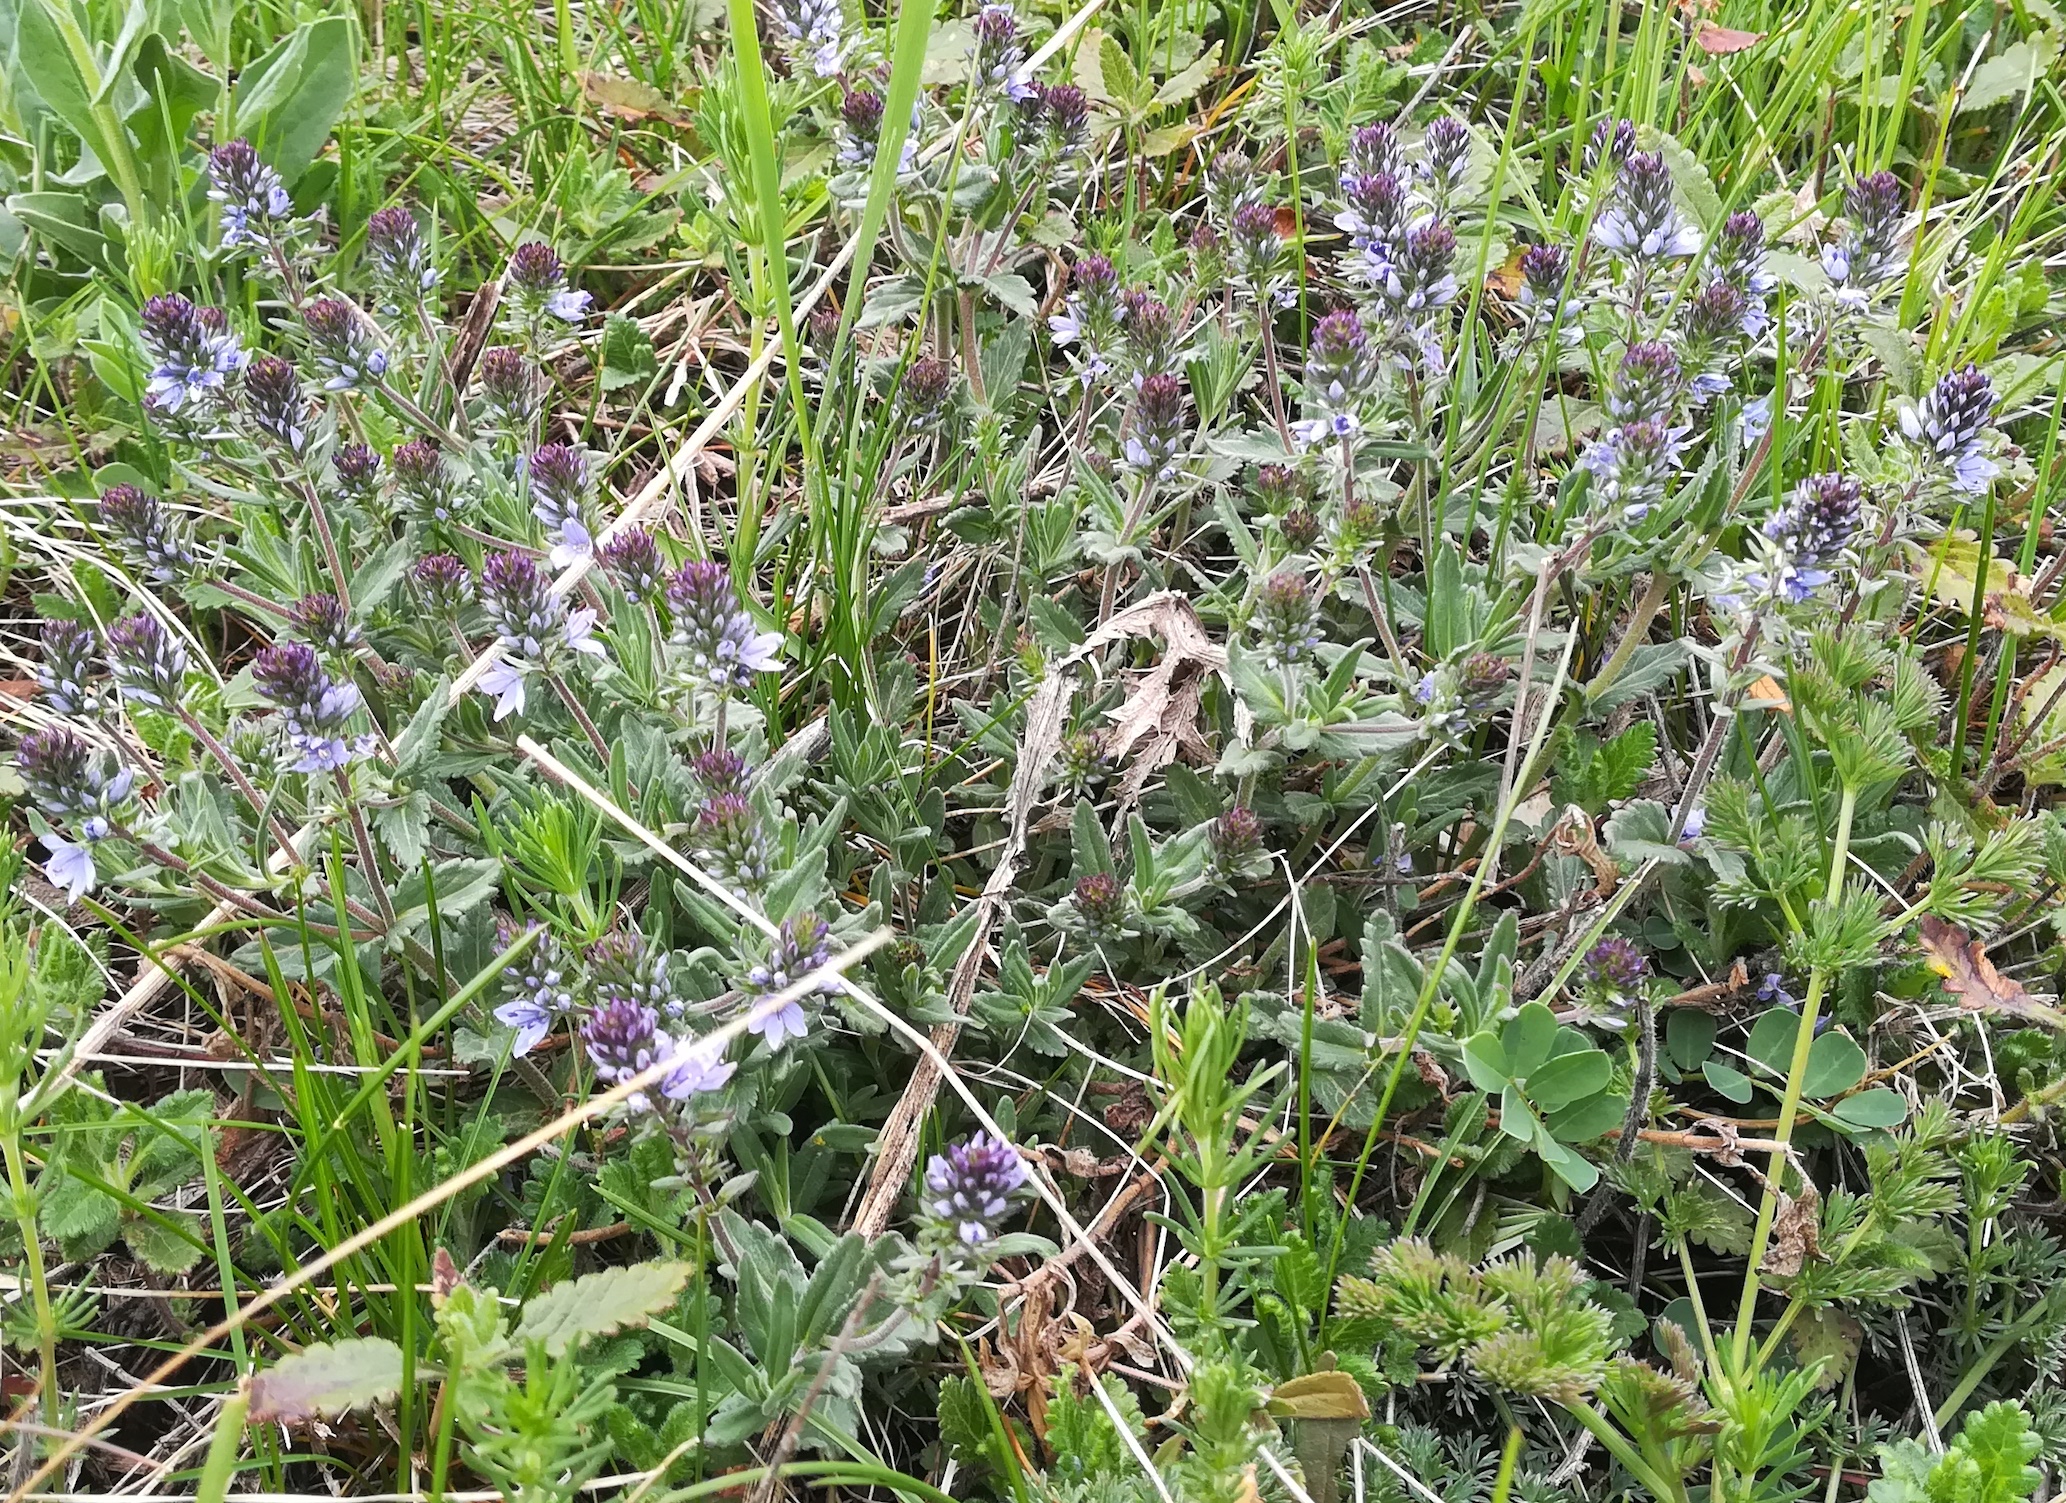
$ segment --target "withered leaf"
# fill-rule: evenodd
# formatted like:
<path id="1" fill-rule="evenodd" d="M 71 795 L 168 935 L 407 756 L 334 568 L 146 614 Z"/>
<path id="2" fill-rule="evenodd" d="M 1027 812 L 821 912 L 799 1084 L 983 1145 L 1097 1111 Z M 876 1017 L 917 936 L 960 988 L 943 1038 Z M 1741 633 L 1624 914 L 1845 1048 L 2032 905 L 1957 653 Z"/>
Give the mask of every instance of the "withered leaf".
<path id="1" fill-rule="evenodd" d="M 583 94 L 599 112 L 633 123 L 651 118 L 679 127 L 687 127 L 691 122 L 689 116 L 674 106 L 660 90 L 639 80 L 612 76 L 584 70 L 579 76 Z"/>
<path id="2" fill-rule="evenodd" d="M 1791 703 L 1784 688 L 1772 675 L 1765 675 L 1752 682 L 1746 691 L 1746 698 L 1758 702 L 1758 707 L 1776 710 L 1782 713 L 1791 713 Z"/>
<path id="3" fill-rule="evenodd" d="M 1800 1194 L 1792 1197 L 1781 1192 L 1781 1206 L 1773 1221 L 1767 1250 L 1760 1268 L 1761 1275 L 1786 1277 L 1798 1274 L 1810 1258 L 1819 1258 L 1819 1193 L 1812 1184 L 1804 1184 Z"/>
<path id="4" fill-rule="evenodd" d="M 1928 965 L 1942 978 L 1944 987 L 1968 1010 L 2033 1023 L 2066 1033 L 2066 1016 L 2027 990 L 2019 981 L 2002 975 L 1986 955 L 1983 944 L 1969 937 L 1965 930 L 1934 915 L 1924 915 L 1919 924 L 1919 938 Z"/>
<path id="5" fill-rule="evenodd" d="M 1363 1389 L 1350 1374 L 1335 1369 L 1302 1374 L 1278 1385 L 1272 1392 L 1269 1408 L 1272 1414 L 1293 1419 L 1340 1419 L 1361 1420 L 1369 1417 L 1370 1409 Z"/>
<path id="6" fill-rule="evenodd" d="M 1487 284 L 1502 300 L 1510 302 L 1518 300 L 1523 284 L 1521 265 L 1521 252 L 1517 250 L 1499 266 L 1488 273 Z"/>
<path id="7" fill-rule="evenodd" d="M 1205 675 L 1227 672 L 1226 650 L 1211 640 L 1188 601 L 1167 591 L 1150 599 L 1157 609 L 1141 623 L 1145 629 L 1162 638 L 1166 648 L 1161 662 L 1137 679 L 1124 702 L 1108 714 L 1115 724 L 1106 732 L 1104 750 L 1116 762 L 1141 745 L 1119 788 L 1121 807 L 1129 807 L 1136 802 L 1149 776 L 1182 753 L 1197 761 L 1209 760 L 1211 751 L 1199 727 Z"/>
<path id="8" fill-rule="evenodd" d="M 1744 51 L 1763 39 L 1764 33 L 1727 28 L 1704 19 L 1695 31 L 1694 42 L 1704 52 L 1711 56 L 1722 56 Z"/>

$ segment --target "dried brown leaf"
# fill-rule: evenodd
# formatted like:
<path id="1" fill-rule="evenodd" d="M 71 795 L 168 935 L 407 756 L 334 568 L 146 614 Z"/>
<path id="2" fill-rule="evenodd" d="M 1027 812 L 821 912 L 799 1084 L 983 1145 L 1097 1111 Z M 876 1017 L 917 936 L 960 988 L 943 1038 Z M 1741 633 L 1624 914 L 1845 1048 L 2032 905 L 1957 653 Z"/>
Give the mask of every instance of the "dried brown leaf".
<path id="1" fill-rule="evenodd" d="M 1944 987 L 1968 1010 L 2066 1031 L 2066 1015 L 2039 999 L 2014 978 L 2003 976 L 1987 957 L 1983 944 L 1970 938 L 1963 928 L 1928 914 L 1919 923 L 1919 939 L 1928 965 L 1942 978 Z"/>
<path id="2" fill-rule="evenodd" d="M 1798 1196 L 1780 1195 L 1781 1206 L 1773 1220 L 1767 1250 L 1759 1272 L 1765 1276 L 1786 1277 L 1798 1274 L 1809 1258 L 1819 1258 L 1819 1193 L 1812 1184 L 1805 1184 Z"/>
<path id="3" fill-rule="evenodd" d="M 1701 50 L 1711 56 L 1723 56 L 1745 51 L 1764 38 L 1765 33 L 1728 28 L 1704 19 L 1695 31 L 1694 42 Z"/>
<path id="4" fill-rule="evenodd" d="M 616 77 L 584 70 L 579 76 L 583 96 L 601 113 L 634 123 L 653 118 L 683 129 L 691 124 L 690 117 L 679 109 L 656 88 L 639 80 Z"/>

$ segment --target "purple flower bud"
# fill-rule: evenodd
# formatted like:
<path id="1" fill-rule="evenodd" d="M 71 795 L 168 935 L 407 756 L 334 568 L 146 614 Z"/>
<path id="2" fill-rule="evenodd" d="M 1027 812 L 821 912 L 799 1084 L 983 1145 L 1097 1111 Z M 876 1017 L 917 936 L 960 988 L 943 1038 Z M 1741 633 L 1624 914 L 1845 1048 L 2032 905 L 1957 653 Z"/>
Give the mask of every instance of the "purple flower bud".
<path id="1" fill-rule="evenodd" d="M 710 747 L 696 754 L 690 761 L 691 775 L 707 797 L 743 794 L 749 789 L 752 779 L 750 766 L 737 753 L 725 747 Z"/>
<path id="2" fill-rule="evenodd" d="M 1069 154 L 1081 149 L 1087 136 L 1089 109 L 1088 97 L 1082 89 L 1070 84 L 1060 84 L 1046 88 L 1043 94 L 1048 141 L 1058 154 Z"/>
<path id="3" fill-rule="evenodd" d="M 1423 142 L 1425 157 L 1423 172 L 1439 196 L 1453 192 L 1461 183 L 1468 166 L 1470 135 L 1464 123 L 1452 116 L 1444 115 L 1431 122 L 1426 129 Z"/>
<path id="4" fill-rule="evenodd" d="M 1267 464 L 1259 467 L 1254 482 L 1254 495 L 1264 511 L 1271 514 L 1278 514 L 1307 499 L 1308 491 L 1303 477 L 1297 469 L 1283 465 Z"/>
<path id="5" fill-rule="evenodd" d="M 1116 316 L 1119 287 L 1116 271 L 1110 259 L 1098 253 L 1088 253 L 1079 259 L 1071 270 L 1069 280 L 1071 289 L 1089 305 L 1092 300 L 1101 298 L 1109 300 L 1109 306 Z"/>
<path id="6" fill-rule="evenodd" d="M 1682 315 L 1687 339 L 1697 345 L 1708 346 L 1740 336 L 1749 302 L 1748 293 L 1720 279 L 1706 285 L 1688 301 Z"/>
<path id="7" fill-rule="evenodd" d="M 1278 520 L 1278 527 L 1287 547 L 1294 553 L 1305 553 L 1316 544 L 1321 534 L 1321 523 L 1315 513 L 1303 504 L 1285 511 Z"/>
<path id="8" fill-rule="evenodd" d="M 914 431 L 923 433 L 935 431 L 945 419 L 955 383 L 955 373 L 951 364 L 939 358 L 927 356 L 914 361 L 904 374 L 898 395 L 902 420 Z"/>
<path id="9" fill-rule="evenodd" d="M 550 245 L 537 241 L 529 241 L 518 246 L 511 258 L 508 269 L 508 278 L 512 290 L 532 296 L 549 294 L 564 285 L 564 264 Z"/>
<path id="10" fill-rule="evenodd" d="M 1458 281 L 1451 269 L 1456 250 L 1454 230 L 1442 220 L 1426 220 L 1409 229 L 1386 269 L 1380 288 L 1387 303 L 1404 316 L 1427 314 L 1448 306 L 1458 296 Z"/>
<path id="11" fill-rule="evenodd" d="M 1581 174 L 1590 178 L 1603 158 L 1611 165 L 1618 166 L 1627 161 L 1635 150 L 1636 130 L 1632 121 L 1622 118 L 1603 117 L 1596 122 L 1581 158 Z"/>
<path id="12" fill-rule="evenodd" d="M 1748 582 L 1761 593 L 1797 605 L 1833 577 L 1831 568 L 1856 534 L 1861 523 L 1863 490 L 1858 480 L 1833 471 L 1802 480 L 1784 505 L 1765 522 L 1761 532 L 1767 544 L 1764 568 L 1748 576 Z"/>
<path id="13" fill-rule="evenodd" d="M 97 831 L 80 831 L 87 839 L 106 838 L 105 819 L 133 791 L 134 775 L 116 764 L 106 750 L 91 744 L 61 724 L 34 730 L 24 735 L 17 749 L 16 763 L 23 785 L 36 805 L 49 817 L 81 821 L 102 820 L 104 826 Z"/>
<path id="14" fill-rule="evenodd" d="M 1172 472 L 1185 440 L 1185 394 L 1182 382 L 1173 375 L 1158 373 L 1145 376 L 1136 391 L 1125 448 L 1126 466 L 1145 476 L 1162 477 Z"/>
<path id="15" fill-rule="evenodd" d="M 1901 271 L 1904 261 L 1899 242 L 1905 216 L 1906 191 L 1896 176 L 1880 171 L 1858 181 L 1847 190 L 1845 201 L 1847 217 L 1834 242 L 1823 249 L 1821 263 L 1839 305 L 1855 312 L 1869 306 L 1881 288 Z"/>
<path id="16" fill-rule="evenodd" d="M 221 204 L 221 245 L 225 250 L 264 246 L 272 237 L 271 223 L 292 217 L 292 202 L 278 173 L 262 161 L 250 142 L 239 138 L 215 147 L 208 156 L 209 197 Z"/>
<path id="17" fill-rule="evenodd" d="M 1622 165 L 1609 203 L 1595 221 L 1594 238 L 1611 253 L 1626 259 L 1641 261 L 1681 258 L 1695 254 L 1700 248 L 1700 233 L 1679 214 L 1674 202 L 1670 175 L 1660 155 L 1647 152 L 1632 153 Z"/>
<path id="18" fill-rule="evenodd" d="M 268 354 L 255 357 L 246 367 L 243 380 L 244 407 L 254 428 L 263 436 L 282 446 L 298 458 L 304 451 L 309 437 L 306 425 L 307 406 L 294 365 L 278 356 Z"/>
<path id="19" fill-rule="evenodd" d="M 853 136 L 872 145 L 877 140 L 885 112 L 885 103 L 881 95 L 872 88 L 861 86 L 848 91 L 841 101 L 841 115 L 844 125 Z"/>
<path id="20" fill-rule="evenodd" d="M 1336 217 L 1337 226 L 1349 234 L 1353 243 L 1360 249 L 1380 248 L 1387 256 L 1406 232 L 1409 209 L 1408 196 L 1399 179 L 1387 172 L 1347 178 L 1343 182 L 1344 211 Z"/>
<path id="21" fill-rule="evenodd" d="M 1686 427 L 1669 427 L 1665 419 L 1639 418 L 1618 426 L 1588 448 L 1579 464 L 1594 474 L 1605 505 L 1619 507 L 1628 521 L 1639 520 L 1664 497 L 1669 481 L 1677 474 Z"/>
<path id="22" fill-rule="evenodd" d="M 678 1018 L 684 1009 L 681 999 L 676 995 L 668 969 L 666 953 L 633 928 L 609 933 L 590 947 L 586 956 L 598 996 L 626 998 L 665 1017 Z"/>
<path id="23" fill-rule="evenodd" d="M 1237 150 L 1228 149 L 1217 153 L 1207 165 L 1204 189 L 1208 209 L 1219 222 L 1231 226 L 1235 218 L 1243 209 L 1255 205 L 1263 191 L 1252 160 Z"/>
<path id="24" fill-rule="evenodd" d="M 347 657 L 356 652 L 362 641 L 361 633 L 350 611 L 337 596 L 327 593 L 316 593 L 304 597 L 294 603 L 289 612 L 289 622 L 300 636 L 318 651 L 332 656 Z"/>
<path id="25" fill-rule="evenodd" d="M 982 1132 L 965 1142 L 948 1146 L 944 1153 L 930 1157 L 925 1173 L 924 1213 L 933 1221 L 937 1235 L 974 1249 L 994 1240 L 1014 1201 L 1023 1194 L 1031 1176 L 1012 1144 Z"/>
<path id="26" fill-rule="evenodd" d="M 512 255 L 508 268 L 507 285 L 514 306 L 522 319 L 535 327 L 549 316 L 565 322 L 576 322 L 585 316 L 590 302 L 589 294 L 569 289 L 566 285 L 565 269 L 557 253 L 543 242 L 531 241 L 519 246 Z"/>
<path id="27" fill-rule="evenodd" d="M 1352 309 L 1341 309 L 1326 314 L 1316 323 L 1307 353 L 1305 377 L 1306 401 L 1330 413 L 1352 412 L 1368 397 L 1377 375 L 1376 355 L 1360 318 Z"/>
<path id="28" fill-rule="evenodd" d="M 1358 177 L 1388 176 L 1398 181 L 1406 175 L 1406 162 L 1396 129 L 1389 122 L 1376 122 L 1352 130 L 1348 139 L 1343 169 L 1343 181 Z"/>
<path id="29" fill-rule="evenodd" d="M 1756 297 L 1762 297 L 1776 283 L 1763 269 L 1765 250 L 1764 223 L 1754 211 L 1733 212 L 1726 218 L 1711 250 L 1711 259 L 1716 277 Z"/>
<path id="30" fill-rule="evenodd" d="M 106 644 L 112 678 L 123 699 L 167 713 L 174 713 L 182 704 L 188 660 L 184 647 L 150 613 L 141 613 L 116 621 L 107 630 Z"/>
<path id="31" fill-rule="evenodd" d="M 840 311 L 829 302 L 823 302 L 814 307 L 806 320 L 805 330 L 807 343 L 820 361 L 830 359 L 842 320 Z"/>
<path id="32" fill-rule="evenodd" d="M 606 1086 L 617 1085 L 634 1078 L 657 1063 L 667 1051 L 667 1043 L 659 1033 L 659 1014 L 627 996 L 606 997 L 589 1015 L 581 1027 L 583 1041 L 598 1083 Z"/>
<path id="33" fill-rule="evenodd" d="M 1522 278 L 1520 299 L 1523 303 L 1543 308 L 1554 308 L 1562 296 L 1570 266 L 1569 253 L 1561 247 L 1544 244 L 1528 246 L 1521 254 L 1519 265 Z"/>
<path id="34" fill-rule="evenodd" d="M 1881 255 L 1890 254 L 1894 248 L 1906 209 L 1907 190 L 1891 171 L 1879 171 L 1859 180 L 1847 190 L 1845 201 L 1846 212 L 1861 246 Z"/>
<path id="35" fill-rule="evenodd" d="M 1018 40 L 1019 29 L 1013 6 L 1004 0 L 992 0 L 981 7 L 971 22 L 973 73 L 979 84 L 994 88 L 1002 88 L 1012 100 L 1024 99 L 1035 87 L 1020 74 L 1024 63 L 1024 51 Z"/>
<path id="36" fill-rule="evenodd" d="M 456 617 L 473 599 L 473 579 L 464 562 L 451 553 L 433 553 L 419 560 L 412 570 L 412 581 L 427 610 L 434 616 L 448 620 Z"/>
<path id="37" fill-rule="evenodd" d="M 543 394 L 537 372 L 529 356 L 515 346 L 495 346 L 486 351 L 480 360 L 477 377 L 483 402 L 491 415 L 513 428 L 525 428 L 541 406 Z"/>
<path id="38" fill-rule="evenodd" d="M 133 486 L 120 484 L 109 487 L 98 500 L 97 517 L 114 534 L 129 566 L 154 582 L 174 584 L 194 576 L 199 566 L 188 527 L 165 507 L 163 502 Z"/>
<path id="39" fill-rule="evenodd" d="M 46 705 L 55 715 L 85 717 L 97 715 L 103 706 L 97 682 L 106 675 L 99 656 L 100 640 L 94 628 L 61 618 L 45 622 L 40 635 L 41 659 L 34 674 Z"/>
<path id="40" fill-rule="evenodd" d="M 384 283 L 393 299 L 414 303 L 437 282 L 437 272 L 430 267 L 420 228 L 412 211 L 396 204 L 375 212 L 367 222 L 366 239 L 377 278 Z"/>
<path id="41" fill-rule="evenodd" d="M 1970 365 L 1943 376 L 1919 403 L 1903 406 L 1899 420 L 1904 434 L 1926 461 L 1947 471 L 1955 488 L 1977 494 L 1986 490 L 2000 467 L 1984 455 L 1983 436 L 1997 402 L 1990 378 L 1975 365 Z"/>
<path id="42" fill-rule="evenodd" d="M 365 445 L 353 444 L 339 448 L 332 460 L 335 495 L 344 504 L 371 510 L 377 500 L 381 481 L 382 462 L 378 453 Z"/>
<path id="43" fill-rule="evenodd" d="M 456 519 L 460 483 L 437 445 L 428 439 L 416 439 L 399 446 L 392 455 L 391 464 L 397 493 L 422 526 L 434 529 Z"/>
<path id="44" fill-rule="evenodd" d="M 1600 940 L 1586 954 L 1583 961 L 1585 984 L 1593 990 L 1626 997 L 1638 990 L 1648 973 L 1648 962 L 1631 941 L 1619 936 L 1610 936 Z"/>
<path id="45" fill-rule="evenodd" d="M 219 405 L 226 394 L 228 378 L 240 369 L 246 357 L 219 310 L 199 308 L 181 295 L 169 294 L 151 298 L 142 307 L 139 322 L 139 339 L 152 366 L 147 379 L 146 402 L 155 410 L 172 416 L 181 413 L 190 401 L 204 410 Z"/>
<path id="46" fill-rule="evenodd" d="M 531 556 L 506 550 L 490 555 L 484 565 L 480 586 L 480 597 L 504 644 L 531 657 L 539 655 L 544 641 L 557 634 L 565 610 Z"/>
<path id="47" fill-rule="evenodd" d="M 555 935 L 533 922 L 524 931 L 539 931 L 535 942 L 501 973 L 509 999 L 495 1009 L 494 1017 L 517 1031 L 513 1053 L 518 1057 L 528 1053 L 547 1035 L 559 1017 L 571 1014 L 576 1006 L 572 984 L 573 968 Z M 507 950 L 521 932 L 507 916 L 498 918 L 498 949 Z"/>
<path id="48" fill-rule="evenodd" d="M 1231 264 L 1235 276 L 1252 295 L 1263 301 L 1273 300 L 1289 270 L 1291 258 L 1289 248 L 1277 229 L 1277 211 L 1261 202 L 1247 202 L 1236 210 L 1230 222 Z"/>
<path id="49" fill-rule="evenodd" d="M 698 810 L 691 836 L 703 865 L 724 882 L 745 892 L 758 892 L 772 876 L 772 858 L 760 821 L 750 801 L 740 793 L 719 793 L 706 798 Z"/>
<path id="50" fill-rule="evenodd" d="M 1493 708 L 1511 678 L 1512 669 L 1507 660 L 1488 653 L 1475 653 L 1465 660 L 1461 668 L 1459 689 L 1464 706 L 1473 713 L 1481 714 Z"/>
<path id="51" fill-rule="evenodd" d="M 1156 374 L 1176 374 L 1180 368 L 1182 336 L 1175 314 L 1164 302 L 1142 289 L 1129 289 L 1120 295 L 1123 339 L 1128 360 L 1139 379 Z"/>
<path id="52" fill-rule="evenodd" d="M 593 552 L 593 535 L 587 516 L 587 500 L 591 483 L 587 460 L 579 448 L 557 443 L 540 446 L 526 461 L 534 512 L 553 541 L 550 561 L 555 568 L 565 568 Z"/>
<path id="53" fill-rule="evenodd" d="M 632 527 L 618 534 L 600 547 L 598 557 L 607 573 L 631 599 L 646 604 L 657 604 L 665 593 L 666 577 L 663 560 L 653 535 L 645 529 Z"/>
<path id="54" fill-rule="evenodd" d="M 1668 344 L 1654 341 L 1634 343 L 1627 348 L 1605 403 L 1610 416 L 1623 423 L 1644 419 L 1658 421 L 1668 418 L 1680 395 L 1684 377 L 1677 355 Z"/>
<path id="55" fill-rule="evenodd" d="M 1118 278 L 1110 260 L 1093 252 L 1079 259 L 1069 274 L 1071 292 L 1065 312 L 1051 316 L 1048 323 L 1057 345 L 1081 341 L 1085 357 L 1083 377 L 1086 384 L 1106 368 L 1104 353 L 1108 350 L 1123 314 Z"/>
<path id="56" fill-rule="evenodd" d="M 332 391 L 355 390 L 378 383 L 388 366 L 386 353 L 378 347 L 359 312 L 343 300 L 327 298 L 310 303 L 302 312 L 313 360 L 328 377 L 324 389 Z"/>
<path id="57" fill-rule="evenodd" d="M 727 570 L 715 562 L 693 561 L 681 567 L 667 584 L 666 595 L 673 618 L 672 642 L 691 680 L 724 691 L 750 687 L 755 673 L 779 670 L 780 633 L 759 633 L 750 614 L 742 607 Z"/>
<path id="58" fill-rule="evenodd" d="M 1270 669 L 1288 668 L 1309 658 L 1321 641 L 1318 607 L 1302 574 L 1288 568 L 1271 575 L 1259 589 L 1252 622 L 1258 638 L 1257 656 Z"/>
<path id="59" fill-rule="evenodd" d="M 1072 899 L 1076 914 L 1087 935 L 1094 940 L 1116 939 L 1123 931 L 1127 905 L 1127 891 L 1112 873 L 1099 871 L 1080 877 L 1073 886 Z"/>
<path id="60" fill-rule="evenodd" d="M 1223 877 L 1239 873 L 1262 848 L 1264 831 L 1260 819 L 1248 807 L 1237 805 L 1212 821 L 1208 833 L 1213 868 Z"/>

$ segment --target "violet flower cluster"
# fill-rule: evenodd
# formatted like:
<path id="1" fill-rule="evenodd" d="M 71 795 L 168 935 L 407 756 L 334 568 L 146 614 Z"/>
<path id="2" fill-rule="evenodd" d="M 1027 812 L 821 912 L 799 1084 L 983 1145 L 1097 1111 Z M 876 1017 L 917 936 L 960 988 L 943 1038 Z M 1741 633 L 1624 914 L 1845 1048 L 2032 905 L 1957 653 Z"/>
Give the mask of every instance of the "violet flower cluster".
<path id="1" fill-rule="evenodd" d="M 67 839 L 52 830 L 44 831 L 45 869 L 51 883 L 65 890 L 74 903 L 97 887 L 99 878 L 93 847 L 119 833 L 118 819 L 135 788 L 135 776 L 103 747 L 89 743 L 65 725 L 58 725 L 32 731 L 23 737 L 16 751 L 16 769 L 30 798 L 47 819 L 65 821 L 75 838 Z"/>
<path id="2" fill-rule="evenodd" d="M 372 735 L 347 736 L 346 729 L 363 704 L 357 685 L 331 678 L 312 646 L 296 642 L 279 642 L 261 651 L 253 664 L 253 682 L 260 695 L 278 709 L 294 759 L 288 770 L 304 773 L 335 772 L 370 754 L 374 743 Z"/>
<path id="3" fill-rule="evenodd" d="M 594 636 L 597 612 L 588 606 L 569 611 L 562 597 L 554 592 L 533 558 L 506 550 L 492 555 L 483 569 L 479 589 L 480 600 L 495 628 L 501 655 L 479 679 L 479 689 L 496 700 L 494 719 L 499 721 L 525 709 L 530 675 L 560 673 L 581 656 L 606 657 L 604 645 Z"/>
<path id="4" fill-rule="evenodd" d="M 936 1238 L 973 1250 L 997 1239 L 1007 1214 L 1029 1189 L 1030 1173 L 1015 1147 L 1006 1141 L 984 1131 L 929 1158 L 924 1177 L 922 1211 Z"/>
<path id="5" fill-rule="evenodd" d="M 755 674 L 779 670 L 780 633 L 758 631 L 751 615 L 741 605 L 728 570 L 719 563 L 698 560 L 683 565 L 666 584 L 666 598 L 673 615 L 672 648 L 677 672 L 692 684 L 725 693 L 750 687 Z"/>

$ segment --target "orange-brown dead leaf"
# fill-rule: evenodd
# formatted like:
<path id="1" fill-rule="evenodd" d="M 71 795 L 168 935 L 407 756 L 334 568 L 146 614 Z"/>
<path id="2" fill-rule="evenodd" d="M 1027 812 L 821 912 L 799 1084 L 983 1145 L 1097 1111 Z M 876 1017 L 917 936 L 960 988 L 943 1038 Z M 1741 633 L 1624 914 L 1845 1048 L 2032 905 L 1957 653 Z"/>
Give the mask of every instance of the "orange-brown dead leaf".
<path id="1" fill-rule="evenodd" d="M 1773 709 L 1783 713 L 1791 713 L 1791 704 L 1784 688 L 1773 676 L 1765 675 L 1753 682 L 1746 691 L 1747 698 L 1761 702 L 1761 707 Z"/>
<path id="2" fill-rule="evenodd" d="M 1521 268 L 1521 252 L 1517 249 L 1503 264 L 1488 274 L 1487 285 L 1503 300 L 1511 302 L 1518 299 L 1523 283 Z"/>
<path id="3" fill-rule="evenodd" d="M 1704 19 L 1695 30 L 1694 40 L 1697 47 L 1710 56 L 1724 56 L 1744 51 L 1763 39 L 1764 33 L 1727 28 Z"/>
<path id="4" fill-rule="evenodd" d="M 1919 938 L 1928 965 L 1942 978 L 1944 987 L 1968 1010 L 2037 1024 L 2066 1033 L 2066 1016 L 2031 993 L 2017 979 L 2003 976 L 1988 958 L 1983 945 L 1958 926 L 1928 914 L 1919 922 Z"/>

